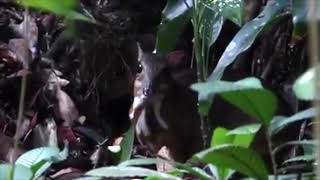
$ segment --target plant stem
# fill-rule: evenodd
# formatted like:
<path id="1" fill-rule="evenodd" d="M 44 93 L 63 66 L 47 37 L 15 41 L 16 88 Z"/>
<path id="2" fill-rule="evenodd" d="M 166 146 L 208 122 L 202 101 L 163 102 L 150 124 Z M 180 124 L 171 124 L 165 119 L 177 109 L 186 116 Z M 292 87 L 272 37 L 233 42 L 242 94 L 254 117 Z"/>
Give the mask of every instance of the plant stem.
<path id="1" fill-rule="evenodd" d="M 268 145 L 268 149 L 272 165 L 272 170 L 275 177 L 275 180 L 279 179 L 278 178 L 277 165 L 275 158 L 275 153 L 274 155 L 272 148 L 273 150 L 272 145 L 273 147 L 271 137 L 267 134 L 269 133 L 266 133 L 266 137 Z"/>
<path id="2" fill-rule="evenodd" d="M 197 72 L 197 76 L 198 82 L 204 82 L 206 78 L 205 75 L 206 69 L 205 71 L 204 57 L 202 54 L 203 46 L 202 46 L 200 34 L 199 29 L 199 11 L 198 0 L 193 0 L 193 10 L 192 21 L 194 33 L 194 52 L 196 59 Z M 209 142 L 208 138 L 209 130 L 208 118 L 201 113 L 199 113 L 201 122 L 201 129 L 204 146 L 204 149 L 208 147 Z"/>
<path id="3" fill-rule="evenodd" d="M 16 126 L 16 130 L 14 138 L 14 141 L 13 152 L 10 159 L 12 164 L 11 178 L 13 179 L 14 176 L 15 166 L 14 160 L 16 156 L 18 147 L 19 138 L 19 134 L 18 132 L 21 128 L 22 123 L 23 119 L 24 106 L 26 90 L 27 82 L 27 75 L 22 75 L 21 83 L 20 96 L 18 114 Z M 28 41 L 29 19 L 29 11 L 27 7 L 24 15 L 23 30 L 25 41 L 29 42 Z M 25 62 L 30 62 L 29 56 L 25 56 L 27 57 L 23 57 Z M 28 50 L 29 47 L 26 46 L 27 50 L 26 52 L 28 52 L 29 48 Z"/>

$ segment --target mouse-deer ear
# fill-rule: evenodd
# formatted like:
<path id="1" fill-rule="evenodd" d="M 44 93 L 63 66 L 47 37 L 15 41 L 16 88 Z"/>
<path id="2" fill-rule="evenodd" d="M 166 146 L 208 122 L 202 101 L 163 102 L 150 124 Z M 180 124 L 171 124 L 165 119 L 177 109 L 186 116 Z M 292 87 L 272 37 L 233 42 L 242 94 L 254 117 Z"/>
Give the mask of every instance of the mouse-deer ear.
<path id="1" fill-rule="evenodd" d="M 185 51 L 181 50 L 176 50 L 178 51 L 173 51 L 167 54 L 166 59 L 167 63 L 169 66 L 175 68 L 173 67 L 177 67 L 186 66 L 188 64 L 187 60 L 187 56 Z"/>

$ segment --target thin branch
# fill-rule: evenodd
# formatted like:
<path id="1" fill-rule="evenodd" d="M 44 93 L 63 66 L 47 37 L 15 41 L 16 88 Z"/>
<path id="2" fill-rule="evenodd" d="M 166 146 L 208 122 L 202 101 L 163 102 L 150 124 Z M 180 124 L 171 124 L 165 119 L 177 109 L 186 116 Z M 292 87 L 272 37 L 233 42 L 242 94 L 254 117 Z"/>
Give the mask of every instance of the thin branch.
<path id="1" fill-rule="evenodd" d="M 26 90 L 27 82 L 27 75 L 22 75 L 21 83 L 20 96 L 19 106 L 18 113 L 17 121 L 16 126 L 16 130 L 14 138 L 14 145 L 13 152 L 11 155 L 10 162 L 11 160 L 12 166 L 11 177 L 13 177 L 13 174 L 15 169 L 14 160 L 17 154 L 19 139 L 19 134 L 18 132 L 21 128 L 22 123 L 23 119 L 24 107 Z M 24 14 L 23 31 L 24 38 L 27 43 L 29 39 L 30 39 L 28 34 L 29 28 L 29 11 L 27 7 Z M 23 57 L 25 62 L 30 62 L 30 57 L 28 54 L 24 57 Z M 27 46 L 23 47 L 28 49 L 27 50 L 26 52 L 29 52 L 29 47 Z M 29 68 L 28 65 L 27 68 Z"/>
<path id="2" fill-rule="evenodd" d="M 272 141 L 270 136 L 266 133 L 266 136 L 268 148 L 269 153 L 272 165 L 272 170 L 275 177 L 275 180 L 279 179 L 278 178 L 277 164 L 275 158 L 275 156 L 273 152 L 273 149 L 272 145 L 273 147 Z"/>

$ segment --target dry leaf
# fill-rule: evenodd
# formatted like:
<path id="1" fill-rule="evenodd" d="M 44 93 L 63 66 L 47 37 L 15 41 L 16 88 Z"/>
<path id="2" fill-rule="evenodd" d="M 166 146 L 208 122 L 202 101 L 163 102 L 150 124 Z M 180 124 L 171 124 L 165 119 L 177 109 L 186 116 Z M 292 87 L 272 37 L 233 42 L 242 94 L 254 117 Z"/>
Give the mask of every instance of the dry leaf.
<path id="1" fill-rule="evenodd" d="M 17 33 L 26 40 L 27 44 L 27 46 L 26 46 L 32 53 L 32 57 L 34 57 L 36 52 L 36 47 L 38 40 L 38 27 L 36 21 L 37 20 L 33 17 L 32 17 L 30 13 L 24 13 L 24 20 L 18 25 L 12 25 L 12 27 L 16 33 Z M 23 29 L 27 29 L 26 31 Z"/>
<path id="2" fill-rule="evenodd" d="M 7 76 L 7 78 L 12 78 L 26 76 L 30 74 L 31 74 L 31 72 L 25 69 L 23 69 L 19 70 L 19 71 L 14 73 Z"/>
<path id="3" fill-rule="evenodd" d="M 58 86 L 63 87 L 69 84 L 69 81 L 65 79 L 61 78 L 62 74 L 61 72 L 57 70 L 54 70 L 46 68 L 44 70 L 43 68 L 40 74 L 41 74 L 41 81 L 44 83 L 48 83 L 48 89 L 50 90 L 54 90 L 55 86 Z"/>
<path id="4" fill-rule="evenodd" d="M 13 142 L 14 144 L 13 138 L 7 136 L 3 134 L 0 134 L 0 142 L 1 146 L 0 151 L 0 160 L 7 162 L 9 162 L 11 161 L 12 153 L 14 152 L 13 149 Z M 14 157 L 13 156 L 13 161 L 14 161 L 22 154 L 24 150 L 22 148 L 18 147 L 18 148 L 15 153 L 16 153 Z"/>
<path id="5" fill-rule="evenodd" d="M 67 169 L 62 169 L 54 174 L 50 176 L 52 178 L 58 180 L 64 180 L 75 179 L 82 176 L 84 173 L 78 169 L 72 168 L 65 168 Z"/>
<path id="6" fill-rule="evenodd" d="M 30 128 L 30 125 L 31 123 L 29 119 L 25 118 L 22 122 L 16 133 L 17 133 L 18 140 L 19 139 L 20 139 L 26 135 Z"/>
<path id="7" fill-rule="evenodd" d="M 164 161 L 157 161 L 156 167 L 157 165 L 157 170 L 160 172 L 165 172 L 171 170 L 175 169 L 174 168 L 172 165 Z M 161 157 L 163 157 L 170 160 L 171 159 L 169 149 L 165 146 L 164 146 L 158 151 L 158 155 Z"/>
<path id="8" fill-rule="evenodd" d="M 56 147 L 58 146 L 57 133 L 57 127 L 55 121 L 52 119 L 46 119 L 45 123 L 36 125 L 36 126 L 33 131 L 33 139 L 34 147 L 40 147 L 47 146 Z"/>
<path id="9" fill-rule="evenodd" d="M 79 118 L 79 113 L 74 103 L 68 94 L 61 89 L 62 88 L 57 87 L 56 92 L 56 97 L 58 101 L 58 103 L 55 108 L 55 112 L 58 117 L 65 121 L 64 124 L 65 125 L 70 127 L 71 125 L 72 127 L 73 122 Z"/>
<path id="10" fill-rule="evenodd" d="M 8 46 L 11 51 L 15 53 L 18 61 L 21 62 L 24 68 L 24 69 L 28 69 L 31 62 L 32 61 L 30 49 L 29 51 L 28 47 L 28 43 L 25 39 L 21 39 L 22 38 L 18 39 L 10 39 Z"/>

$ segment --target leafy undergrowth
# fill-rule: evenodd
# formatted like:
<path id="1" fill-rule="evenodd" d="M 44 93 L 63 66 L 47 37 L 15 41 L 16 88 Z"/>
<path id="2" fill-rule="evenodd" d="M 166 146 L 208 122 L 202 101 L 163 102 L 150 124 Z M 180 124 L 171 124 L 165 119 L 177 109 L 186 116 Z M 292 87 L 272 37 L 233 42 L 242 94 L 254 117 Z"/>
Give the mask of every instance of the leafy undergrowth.
<path id="1" fill-rule="evenodd" d="M 235 179 L 248 177 L 255 179 L 291 179 L 313 177 L 316 141 L 312 137 L 311 130 L 313 123 L 310 119 L 318 115 L 317 107 L 310 107 L 311 101 L 317 99 L 315 83 L 317 67 L 307 68 L 307 15 L 310 9 L 307 4 L 299 0 L 269 0 L 263 5 L 262 1 L 220 0 L 213 1 L 205 0 L 152 0 L 118 1 L 29 0 L 11 1 L 0 1 L 0 125 L 1 129 L 0 140 L 0 179 L 17 180 L 46 178 L 63 179 L 143 178 L 148 179 Z M 150 147 L 157 147 L 152 142 L 142 145 L 142 138 L 135 139 L 135 130 L 141 128 L 158 138 L 171 138 L 185 141 L 185 134 L 197 133 L 189 131 L 179 137 L 171 137 L 164 130 L 159 134 L 150 131 L 148 126 L 161 126 L 162 124 L 145 124 L 136 128 L 145 116 L 147 91 L 136 75 L 144 71 L 140 69 L 141 50 L 164 55 L 177 67 L 180 59 L 188 59 L 195 68 L 197 78 L 188 89 L 198 95 L 197 110 L 201 116 L 202 132 L 205 148 L 191 156 L 187 162 L 176 162 L 170 156 L 170 148 L 163 146 L 157 155 Z M 225 124 L 217 126 L 206 120 L 213 108 L 220 108 L 213 102 L 217 96 L 255 121 L 234 127 Z M 183 85 L 188 81 L 183 73 L 169 72 Z M 154 118 L 158 118 L 162 111 L 154 107 Z M 155 86 L 154 92 L 170 89 Z M 224 117 L 228 117 L 228 110 L 221 109 Z M 231 118 L 242 120 L 242 115 L 235 115 Z M 178 121 L 183 128 L 184 119 Z M 171 83 L 166 76 L 164 81 Z"/>

